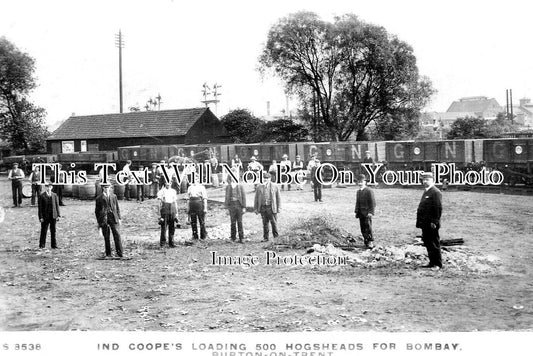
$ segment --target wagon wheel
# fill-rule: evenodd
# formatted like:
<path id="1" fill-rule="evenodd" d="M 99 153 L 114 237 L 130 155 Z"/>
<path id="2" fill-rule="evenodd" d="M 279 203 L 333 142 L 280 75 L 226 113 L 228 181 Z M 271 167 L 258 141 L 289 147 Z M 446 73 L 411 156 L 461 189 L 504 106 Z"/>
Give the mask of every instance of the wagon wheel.
<path id="1" fill-rule="evenodd" d="M 22 187 L 22 194 L 24 198 L 31 198 L 32 194 L 32 184 L 30 183 L 24 183 Z"/>

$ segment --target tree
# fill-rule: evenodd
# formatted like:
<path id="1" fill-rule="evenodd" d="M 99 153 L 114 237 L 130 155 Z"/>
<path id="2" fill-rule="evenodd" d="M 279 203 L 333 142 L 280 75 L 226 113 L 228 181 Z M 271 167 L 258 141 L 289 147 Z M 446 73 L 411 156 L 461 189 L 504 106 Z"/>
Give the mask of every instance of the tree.
<path id="1" fill-rule="evenodd" d="M 506 133 L 519 131 L 519 125 L 515 124 L 509 119 L 506 117 L 506 113 L 501 112 L 497 114 L 496 119 L 486 124 L 484 131 L 485 137 L 490 138 L 498 138 L 502 137 Z"/>
<path id="2" fill-rule="evenodd" d="M 33 74 L 35 67 L 35 61 L 27 54 L 21 51 L 4 37 L 0 37 L 0 137 L 9 142 L 16 151 L 22 151 L 26 153 L 44 151 L 45 142 L 48 132 L 44 124 L 45 110 L 36 106 L 27 99 L 28 94 L 35 88 L 36 84 Z"/>
<path id="3" fill-rule="evenodd" d="M 419 113 L 414 110 L 397 110 L 394 116 L 391 114 L 383 117 L 379 120 L 375 122 L 372 138 L 374 140 L 400 140 L 411 139 L 416 136 L 420 128 L 419 121 Z"/>
<path id="4" fill-rule="evenodd" d="M 259 141 L 263 142 L 267 141 L 282 142 L 291 142 L 304 141 L 308 139 L 308 130 L 304 126 L 289 119 L 279 119 L 276 120 L 264 122 L 261 128 L 260 133 L 257 137 Z"/>
<path id="5" fill-rule="evenodd" d="M 325 126 L 325 139 L 338 140 L 346 140 L 355 132 L 358 138 L 363 137 L 366 128 L 372 122 L 385 124 L 391 121 L 411 121 L 406 124 L 400 123 L 399 126 L 410 127 L 418 118 L 418 112 L 427 102 L 434 91 L 429 80 L 419 76 L 415 57 L 411 47 L 394 36 L 389 35 L 384 28 L 366 23 L 351 14 L 336 18 L 333 23 L 325 22 L 312 12 L 300 12 L 281 19 L 270 29 L 266 43 L 259 61 L 262 70 L 270 69 L 285 82 L 288 91 L 297 93 L 303 103 L 301 110 L 308 109 L 307 123 L 315 139 L 319 133 L 316 127 Z"/>
<path id="6" fill-rule="evenodd" d="M 463 118 L 458 118 L 452 123 L 451 128 L 447 136 L 448 139 L 464 139 L 485 138 L 486 120 L 481 117 L 476 118 L 467 116 Z"/>
<path id="7" fill-rule="evenodd" d="M 260 131 L 263 121 L 257 118 L 246 109 L 237 109 L 231 111 L 220 119 L 232 138 L 234 142 L 250 143 L 256 141 L 257 135 Z"/>

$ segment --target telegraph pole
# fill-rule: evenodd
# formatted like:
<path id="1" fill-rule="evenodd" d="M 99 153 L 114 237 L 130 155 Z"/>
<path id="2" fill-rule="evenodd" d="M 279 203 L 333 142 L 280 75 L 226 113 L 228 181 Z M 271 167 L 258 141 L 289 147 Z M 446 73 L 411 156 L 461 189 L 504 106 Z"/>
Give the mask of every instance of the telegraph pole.
<path id="1" fill-rule="evenodd" d="M 217 90 L 222 87 L 222 86 L 215 83 L 213 87 L 213 92 L 211 92 L 211 89 L 206 82 L 203 85 L 202 95 L 203 93 L 204 98 L 201 102 L 205 104 L 206 107 L 209 107 L 209 104 L 214 103 L 215 105 L 215 115 L 217 114 L 218 106 L 218 102 L 220 102 L 221 101 L 217 98 L 222 94 Z M 208 99 L 207 97 L 212 94 L 214 98 L 215 99 Z"/>
<path id="2" fill-rule="evenodd" d="M 115 43 L 116 45 L 119 49 L 119 93 L 120 109 L 120 113 L 123 113 L 123 100 L 122 79 L 122 49 L 124 46 L 124 44 L 121 33 L 121 32 L 120 28 L 119 31 L 118 35 L 115 35 Z"/>

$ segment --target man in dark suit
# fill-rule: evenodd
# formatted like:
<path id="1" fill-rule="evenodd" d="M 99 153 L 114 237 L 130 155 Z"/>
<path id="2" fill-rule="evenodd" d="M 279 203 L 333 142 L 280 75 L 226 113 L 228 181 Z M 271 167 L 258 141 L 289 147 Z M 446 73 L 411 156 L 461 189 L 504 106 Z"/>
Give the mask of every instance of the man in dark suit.
<path id="1" fill-rule="evenodd" d="M 416 227 L 422 229 L 422 239 L 428 251 L 429 264 L 422 267 L 429 268 L 442 268 L 442 260 L 440 246 L 440 239 L 439 235 L 440 221 L 442 210 L 442 194 L 434 185 L 433 173 L 423 173 L 422 177 L 425 190 L 422 196 L 417 212 L 417 216 Z"/>
<path id="2" fill-rule="evenodd" d="M 375 204 L 374 194 L 371 188 L 366 185 L 367 179 L 365 175 L 361 174 L 358 181 L 359 188 L 357 192 L 355 210 L 355 217 L 359 219 L 361 232 L 363 236 L 365 245 L 368 248 L 373 248 L 372 218 L 374 214 Z"/>
<path id="3" fill-rule="evenodd" d="M 58 163 L 58 172 L 59 170 L 58 176 L 58 180 L 56 183 L 55 178 L 55 171 L 53 171 L 50 180 L 54 183 L 53 188 L 53 192 L 57 194 L 59 201 L 59 205 L 62 206 L 66 206 L 63 202 L 63 192 L 64 184 L 59 184 L 61 183 L 65 183 L 63 179 L 64 178 L 61 173 L 62 171 L 61 172 L 62 165 Z"/>
<path id="4" fill-rule="evenodd" d="M 239 243 L 243 243 L 244 233 L 242 223 L 242 216 L 246 209 L 246 196 L 244 186 L 240 183 L 232 178 L 229 174 L 227 180 L 229 183 L 226 188 L 225 195 L 225 206 L 229 211 L 231 222 L 231 235 L 230 237 L 232 241 L 236 241 L 236 231 L 238 228 L 239 239 Z M 232 169 L 232 173 L 239 179 L 239 174 L 238 169 Z"/>
<path id="5" fill-rule="evenodd" d="M 51 243 L 52 250 L 57 248 L 56 237 L 56 222 L 60 216 L 59 200 L 57 195 L 52 190 L 52 184 L 48 181 L 45 186 L 45 191 L 38 197 L 38 218 L 41 223 L 41 227 L 39 244 L 39 248 L 45 248 L 46 237 L 48 229 L 50 225 Z"/>
<path id="6" fill-rule="evenodd" d="M 263 225 L 263 241 L 268 241 L 269 237 L 269 221 L 271 225 L 273 237 L 276 238 L 279 236 L 277 228 L 277 214 L 279 213 L 281 201 L 279 187 L 275 184 L 271 182 L 271 175 L 267 173 L 263 173 L 264 180 L 264 184 L 258 186 L 256 192 L 254 202 L 254 210 L 256 214 L 261 213 Z"/>
<path id="7" fill-rule="evenodd" d="M 119 257 L 123 257 L 123 253 L 120 235 L 117 228 L 120 223 L 120 211 L 116 195 L 110 192 L 110 183 L 101 183 L 102 193 L 96 199 L 95 213 L 98 225 L 102 229 L 102 233 L 105 241 L 105 253 L 106 257 L 111 257 L 110 231 L 112 232 L 117 256 Z"/>

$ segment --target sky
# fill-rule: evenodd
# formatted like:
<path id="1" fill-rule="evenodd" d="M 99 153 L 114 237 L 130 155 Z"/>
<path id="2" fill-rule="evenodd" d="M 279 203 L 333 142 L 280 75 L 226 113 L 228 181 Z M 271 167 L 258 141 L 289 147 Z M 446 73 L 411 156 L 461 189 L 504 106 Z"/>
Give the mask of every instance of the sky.
<path id="1" fill-rule="evenodd" d="M 505 105 L 505 89 L 513 89 L 513 102 L 525 97 L 533 98 L 533 47 L 532 43 L 533 15 L 531 2 L 518 0 L 497 1 L 365 0 L 319 0 L 252 1 L 106 0 L 76 1 L 0 0 L 0 34 L 35 59 L 38 86 L 29 98 L 47 111 L 46 121 L 51 129 L 70 116 L 114 113 L 119 112 L 118 49 L 115 44 L 115 36 L 121 29 L 125 45 L 122 53 L 124 113 L 132 106 L 144 107 L 149 99 L 162 95 L 161 109 L 177 109 L 203 106 L 202 84 L 221 85 L 218 106 L 211 109 L 220 117 L 232 109 L 245 108 L 260 117 L 266 115 L 269 101 L 271 115 L 280 115 L 287 105 L 282 83 L 276 78 L 269 75 L 262 77 L 258 70 L 258 60 L 270 29 L 279 19 L 297 11 L 313 11 L 325 20 L 331 20 L 337 15 L 352 13 L 364 21 L 380 25 L 413 47 L 420 74 L 429 77 L 437 91 L 426 110 L 445 112 L 453 101 L 465 96 L 488 96 Z M 296 98 L 288 98 L 289 110 L 295 110 L 298 104 Z"/>

